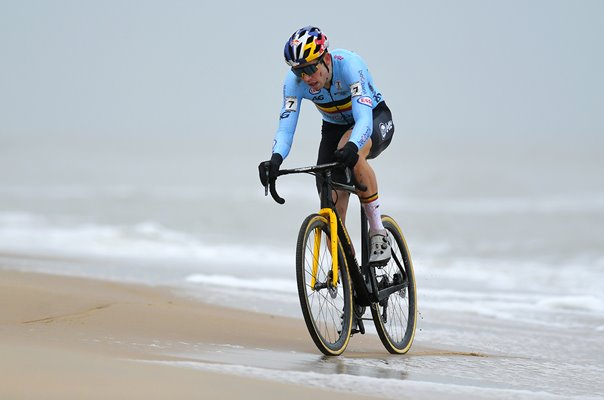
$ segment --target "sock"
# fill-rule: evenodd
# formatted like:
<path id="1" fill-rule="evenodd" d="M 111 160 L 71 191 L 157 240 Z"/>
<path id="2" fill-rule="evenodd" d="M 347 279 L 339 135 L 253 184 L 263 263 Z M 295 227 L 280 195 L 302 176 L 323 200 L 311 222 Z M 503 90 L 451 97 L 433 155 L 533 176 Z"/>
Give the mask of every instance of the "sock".
<path id="1" fill-rule="evenodd" d="M 365 198 L 360 199 L 366 215 L 369 224 L 370 230 L 370 234 L 374 234 L 385 230 L 381 220 L 381 214 L 379 211 L 380 204 L 377 192 L 376 194 Z"/>

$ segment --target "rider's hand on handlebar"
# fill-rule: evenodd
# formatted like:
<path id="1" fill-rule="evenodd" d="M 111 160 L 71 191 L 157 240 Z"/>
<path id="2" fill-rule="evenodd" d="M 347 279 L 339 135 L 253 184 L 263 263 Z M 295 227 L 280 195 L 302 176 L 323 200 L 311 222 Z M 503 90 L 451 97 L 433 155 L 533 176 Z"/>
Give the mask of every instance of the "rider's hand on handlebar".
<path id="1" fill-rule="evenodd" d="M 358 153 L 358 148 L 355 143 L 348 141 L 342 148 L 335 151 L 334 155 L 336 160 L 342 163 L 349 168 L 353 168 L 356 164 L 359 158 Z"/>
<path id="2" fill-rule="evenodd" d="M 277 177 L 279 170 L 279 168 L 283 161 L 283 159 L 281 155 L 277 153 L 273 153 L 270 160 L 261 162 L 258 167 L 260 180 L 263 186 L 266 187 L 270 182 L 274 182 Z"/>

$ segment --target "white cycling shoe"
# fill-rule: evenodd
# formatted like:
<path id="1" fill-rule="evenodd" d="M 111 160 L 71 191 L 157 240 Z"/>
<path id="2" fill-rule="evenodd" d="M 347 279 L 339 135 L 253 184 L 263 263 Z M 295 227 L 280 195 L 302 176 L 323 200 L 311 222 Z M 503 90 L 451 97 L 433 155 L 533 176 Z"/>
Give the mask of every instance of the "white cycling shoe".
<path id="1" fill-rule="evenodd" d="M 369 265 L 376 267 L 385 266 L 391 258 L 391 245 L 386 230 L 377 232 L 371 236 L 370 252 L 369 257 Z"/>

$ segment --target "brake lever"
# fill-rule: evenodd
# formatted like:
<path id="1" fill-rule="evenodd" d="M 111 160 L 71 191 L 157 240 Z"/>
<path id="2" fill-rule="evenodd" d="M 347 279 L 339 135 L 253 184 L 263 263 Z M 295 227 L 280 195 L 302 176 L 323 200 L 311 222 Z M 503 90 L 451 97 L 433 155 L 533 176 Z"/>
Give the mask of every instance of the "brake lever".
<path id="1" fill-rule="evenodd" d="M 276 190 L 276 179 L 275 179 L 271 181 L 270 176 L 269 178 L 270 173 L 267 167 L 264 172 L 265 172 L 266 181 L 267 183 L 268 184 L 264 185 L 265 192 L 265 196 L 268 196 L 269 192 L 274 200 L 278 203 L 280 204 L 284 204 L 285 200 L 279 196 Z"/>
<path id="2" fill-rule="evenodd" d="M 265 185 L 264 184 L 265 192 L 265 196 L 268 196 L 269 192 L 269 172 L 267 168 L 264 168 L 264 171 L 266 179 L 264 180 L 268 183 Z"/>

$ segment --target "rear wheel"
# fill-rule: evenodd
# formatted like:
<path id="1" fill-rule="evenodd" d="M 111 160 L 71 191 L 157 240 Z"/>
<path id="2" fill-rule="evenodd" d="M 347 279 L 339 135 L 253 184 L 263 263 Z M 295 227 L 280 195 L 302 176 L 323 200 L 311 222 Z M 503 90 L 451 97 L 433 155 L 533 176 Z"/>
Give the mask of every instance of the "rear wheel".
<path id="1" fill-rule="evenodd" d="M 392 354 L 404 354 L 410 349 L 415 335 L 417 311 L 417 302 L 416 287 L 413 267 L 408 247 L 400 228 L 393 218 L 383 215 L 382 222 L 387 231 L 392 247 L 392 257 L 386 266 L 375 269 L 379 290 L 397 287 L 402 287 L 394 291 L 386 298 L 371 306 L 372 315 L 379 336 L 386 349 Z"/>
<path id="2" fill-rule="evenodd" d="M 297 283 L 300 302 L 307 328 L 314 342 L 321 352 L 327 355 L 339 355 L 345 350 L 350 337 L 352 321 L 352 291 L 347 266 L 340 242 L 338 240 L 338 252 L 339 276 L 334 286 L 333 279 L 330 229 L 328 220 L 320 215 L 314 214 L 307 217 L 303 223 L 298 236 L 296 256 Z"/>

